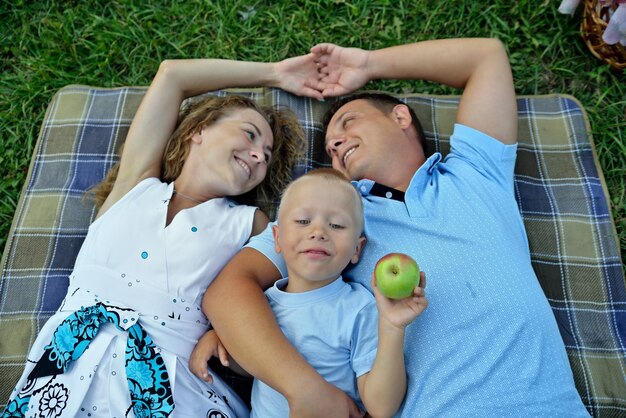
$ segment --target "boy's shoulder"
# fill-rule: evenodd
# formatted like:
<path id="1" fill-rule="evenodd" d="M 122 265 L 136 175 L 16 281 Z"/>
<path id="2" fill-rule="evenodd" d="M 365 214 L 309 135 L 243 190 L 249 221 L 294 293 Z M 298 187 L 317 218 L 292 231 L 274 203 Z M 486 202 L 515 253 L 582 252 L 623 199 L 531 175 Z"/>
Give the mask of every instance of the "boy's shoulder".
<path id="1" fill-rule="evenodd" d="M 375 299 L 372 293 L 364 286 L 358 283 L 350 281 L 344 281 L 345 285 L 341 298 L 343 304 L 350 305 L 355 313 L 366 308 L 375 310 Z"/>

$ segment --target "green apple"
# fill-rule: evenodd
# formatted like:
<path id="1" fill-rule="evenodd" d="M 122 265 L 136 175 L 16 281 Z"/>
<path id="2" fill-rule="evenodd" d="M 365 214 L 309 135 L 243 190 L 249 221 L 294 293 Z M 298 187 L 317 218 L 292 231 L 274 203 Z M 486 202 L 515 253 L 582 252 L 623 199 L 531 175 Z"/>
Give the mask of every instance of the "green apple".
<path id="1" fill-rule="evenodd" d="M 408 255 L 401 253 L 391 253 L 380 258 L 375 267 L 375 274 L 377 286 L 382 294 L 387 297 L 393 299 L 401 299 L 412 295 L 415 287 L 419 284 L 420 276 L 420 272 L 419 267 L 416 261 Z"/>

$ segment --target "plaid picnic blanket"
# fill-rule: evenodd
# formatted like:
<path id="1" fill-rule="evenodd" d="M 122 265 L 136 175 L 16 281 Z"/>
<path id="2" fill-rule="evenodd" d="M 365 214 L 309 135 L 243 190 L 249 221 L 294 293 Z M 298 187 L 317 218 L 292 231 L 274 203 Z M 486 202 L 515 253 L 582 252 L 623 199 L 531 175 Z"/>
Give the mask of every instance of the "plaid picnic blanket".
<path id="1" fill-rule="evenodd" d="M 592 415 L 606 417 L 626 416 L 626 293 L 617 237 L 608 206 L 607 191 L 591 141 L 587 119 L 583 108 L 573 97 L 564 95 L 518 96 L 519 120 L 519 144 L 516 168 L 515 191 L 528 234 L 534 268 L 557 319 L 581 397 Z M 134 114 L 146 90 L 142 87 L 107 89 L 69 85 L 58 92 L 49 105 L 2 259 L 2 278 L 0 282 L 0 403 L 4 403 L 21 373 L 28 349 L 43 324 L 57 308 L 63 299 L 75 258 L 95 213 L 92 202 L 84 197 L 84 192 L 100 181 L 118 157 L 116 151 L 124 139 Z M 330 103 L 300 98 L 275 89 L 225 90 L 211 93 L 221 95 L 238 92 L 266 104 L 291 107 L 303 123 L 309 142 L 306 155 L 295 168 L 296 176 L 316 167 L 330 165 L 324 151 L 320 119 Z M 432 150 L 447 153 L 458 101 L 458 97 L 417 95 L 398 95 L 415 109 L 422 122 Z"/>

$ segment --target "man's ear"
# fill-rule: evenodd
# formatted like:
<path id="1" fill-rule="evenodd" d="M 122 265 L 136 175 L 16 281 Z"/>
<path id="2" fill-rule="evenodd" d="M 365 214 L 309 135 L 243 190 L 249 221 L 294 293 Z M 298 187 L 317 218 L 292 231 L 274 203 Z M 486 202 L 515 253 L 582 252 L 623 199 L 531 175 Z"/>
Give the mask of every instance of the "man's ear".
<path id="1" fill-rule="evenodd" d="M 279 237 L 279 229 L 278 225 L 273 225 L 272 227 L 272 231 L 274 240 L 275 248 L 276 253 L 280 253 L 281 251 L 279 244 L 278 235 Z"/>
<path id="2" fill-rule="evenodd" d="M 408 105 L 402 104 L 397 104 L 392 110 L 392 116 L 396 122 L 399 124 L 402 129 L 408 129 L 412 124 L 412 117 L 408 107 Z"/>
<path id="3" fill-rule="evenodd" d="M 367 241 L 365 236 L 360 236 L 358 239 L 354 254 L 353 255 L 351 259 L 351 264 L 356 264 L 358 261 L 363 248 L 366 242 Z"/>

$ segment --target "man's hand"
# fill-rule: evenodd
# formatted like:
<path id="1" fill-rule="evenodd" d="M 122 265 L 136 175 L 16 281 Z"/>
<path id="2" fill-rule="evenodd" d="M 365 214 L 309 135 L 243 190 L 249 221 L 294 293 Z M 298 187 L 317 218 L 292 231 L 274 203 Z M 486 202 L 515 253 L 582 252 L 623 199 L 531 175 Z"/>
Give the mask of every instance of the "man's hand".
<path id="1" fill-rule="evenodd" d="M 426 284 L 425 272 L 420 272 L 420 284 L 414 290 L 413 295 L 402 299 L 390 299 L 382 295 L 376 284 L 375 274 L 372 274 L 372 280 L 371 285 L 376 301 L 377 306 L 379 313 L 379 321 L 380 321 L 397 328 L 403 329 L 407 326 L 426 309 L 428 302 L 425 296 L 424 288 Z"/>
<path id="2" fill-rule="evenodd" d="M 222 344 L 214 330 L 210 330 L 201 337 L 191 354 L 189 361 L 189 368 L 197 377 L 209 383 L 214 382 L 212 377 L 208 372 L 208 362 L 212 356 L 218 357 L 222 365 L 229 367 L 228 353 Z"/>
<path id="3" fill-rule="evenodd" d="M 321 76 L 318 70 L 318 65 L 316 62 L 314 54 L 310 54 L 289 58 L 281 61 L 274 64 L 275 76 L 278 81 L 277 87 L 300 96 L 306 96 L 321 100 L 323 99 L 322 92 L 324 86 L 320 81 Z"/>
<path id="4" fill-rule="evenodd" d="M 314 388 L 308 387 L 304 390 L 298 388 L 298 394 L 297 399 L 288 397 L 290 412 L 290 418 L 315 418 L 319 417 L 340 418 L 360 418 L 364 417 L 365 413 L 359 409 L 351 398 L 332 384 L 324 381 L 322 385 L 316 385 Z"/>
<path id="5" fill-rule="evenodd" d="M 346 48 L 327 43 L 322 43 L 311 48 L 311 52 L 314 56 L 321 76 L 320 81 L 323 88 L 322 92 L 323 96 L 328 97 L 338 96 L 348 94 L 353 92 L 365 85 L 370 80 L 369 55 L 369 51 L 356 48 Z"/>

